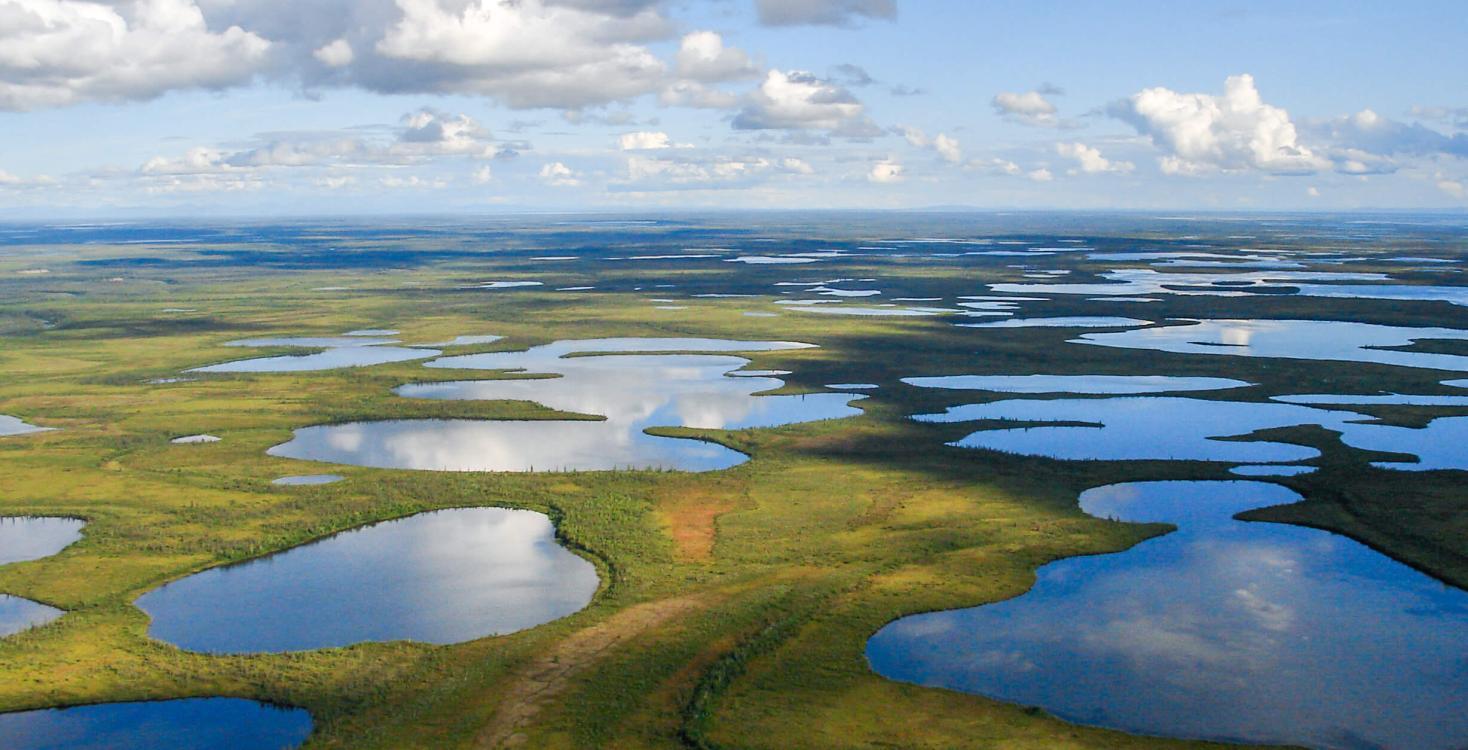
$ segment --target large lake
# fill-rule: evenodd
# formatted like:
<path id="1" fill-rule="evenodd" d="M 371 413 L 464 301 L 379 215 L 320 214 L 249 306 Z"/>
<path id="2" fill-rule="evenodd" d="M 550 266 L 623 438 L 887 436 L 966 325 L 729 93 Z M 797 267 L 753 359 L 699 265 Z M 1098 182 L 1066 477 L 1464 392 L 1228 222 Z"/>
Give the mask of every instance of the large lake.
<path id="1" fill-rule="evenodd" d="M 1252 481 L 1154 482 L 1113 485 L 1086 491 L 1079 502 L 1090 515 L 1127 521 L 1176 523 L 1178 530 L 1119 553 L 1061 560 L 1041 568 L 1031 591 L 995 605 L 903 617 L 880 630 L 868 643 L 867 656 L 876 672 L 893 679 L 965 691 L 1043 708 L 1072 721 L 1146 734 L 1343 749 L 1458 750 L 1468 736 L 1468 595 L 1347 539 L 1309 528 L 1232 520 L 1242 510 L 1299 501 L 1299 496 L 1280 486 Z"/>
<path id="2" fill-rule="evenodd" d="M 431 512 L 361 528 L 246 563 L 207 570 L 166 585 L 139 598 L 136 603 L 152 617 L 149 635 L 190 650 L 212 652 L 279 652 L 342 646 L 365 641 L 411 640 L 447 644 L 521 630 L 571 614 L 587 605 L 600 584 L 594 565 L 558 545 L 550 519 L 536 512 L 495 508 L 470 508 Z"/>

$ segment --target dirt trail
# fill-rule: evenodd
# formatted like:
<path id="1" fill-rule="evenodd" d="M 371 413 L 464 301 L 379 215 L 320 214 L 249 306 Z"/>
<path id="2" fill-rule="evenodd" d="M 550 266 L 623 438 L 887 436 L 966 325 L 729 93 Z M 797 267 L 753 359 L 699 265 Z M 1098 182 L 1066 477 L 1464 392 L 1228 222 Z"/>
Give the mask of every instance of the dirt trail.
<path id="1" fill-rule="evenodd" d="M 476 737 L 474 747 L 480 750 L 523 747 L 529 739 L 521 730 L 528 726 L 546 705 L 566 689 L 572 678 L 597 662 L 602 656 L 628 641 L 664 623 L 704 606 L 704 597 L 692 595 L 640 604 L 622 611 L 599 623 L 572 634 L 542 655 L 535 658 L 512 674 L 503 690 L 503 696 L 495 715 Z"/>

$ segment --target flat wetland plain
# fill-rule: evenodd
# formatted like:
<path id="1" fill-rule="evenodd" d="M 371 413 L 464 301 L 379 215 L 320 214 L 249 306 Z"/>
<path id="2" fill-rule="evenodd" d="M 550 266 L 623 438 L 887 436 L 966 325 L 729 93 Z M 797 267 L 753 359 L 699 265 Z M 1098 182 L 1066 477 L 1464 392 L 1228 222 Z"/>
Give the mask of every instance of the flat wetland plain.
<path id="1" fill-rule="evenodd" d="M 0 413 L 49 430 L 0 438 L 0 515 L 84 519 L 83 538 L 52 557 L 0 566 L 0 592 L 67 611 L 59 620 L 0 640 L 0 712 L 176 698 L 236 697 L 309 710 L 315 726 L 305 748 L 1151 748 L 1216 746 L 1070 724 L 1034 708 L 888 680 L 871 671 L 864 652 L 869 637 L 900 616 L 1009 600 L 1029 590 L 1040 566 L 1063 558 L 1121 551 L 1173 528 L 1095 519 L 1076 505 L 1084 490 L 1123 482 L 1238 479 L 1226 461 L 1061 461 L 944 445 L 1004 423 L 919 423 L 909 418 L 1017 394 L 915 387 L 901 379 L 955 375 L 1133 375 L 1236 379 L 1252 386 L 1165 395 L 1253 403 L 1288 394 L 1468 394 L 1444 383 L 1464 372 L 1337 360 L 1205 355 L 1068 343 L 1099 328 L 956 326 L 1006 318 L 963 316 L 962 297 L 995 295 L 989 285 L 1094 284 L 1119 267 L 1186 273 L 1190 284 L 1146 303 L 1016 289 L 1014 318 L 1127 316 L 1159 324 L 1196 320 L 1326 320 L 1468 330 L 1468 308 L 1445 300 L 1305 296 L 1254 265 L 1287 262 L 1292 270 L 1389 274 L 1391 286 L 1455 287 L 1468 265 L 1468 229 L 1461 217 L 984 215 L 894 214 L 686 215 L 633 222 L 565 217 L 39 227 L 9 226 L 0 236 Z M 562 339 L 692 337 L 815 343 L 815 348 L 746 352 L 747 369 L 790 371 L 774 394 L 830 393 L 824 384 L 861 383 L 860 416 L 762 429 L 650 428 L 656 435 L 708 440 L 751 457 L 724 471 L 443 472 L 370 469 L 269 456 L 300 427 L 386 420 L 600 419 L 524 401 L 405 399 L 397 387 L 535 374 L 425 367 L 422 360 L 309 372 L 187 373 L 222 361 L 314 351 L 226 346 L 237 340 L 383 331 L 402 345 L 431 344 L 447 356 L 527 349 Z M 280 654 L 214 655 L 185 651 L 151 638 L 138 596 L 201 570 L 271 554 L 349 529 L 430 510 L 482 505 L 547 513 L 561 543 L 595 564 L 602 586 L 586 609 L 530 629 L 449 646 L 396 642 Z M 1319 450 L 1316 473 L 1268 479 L 1306 498 L 1298 504 L 1248 511 L 1243 519 L 1298 524 L 1345 535 L 1454 587 L 1468 586 L 1468 484 L 1462 471 L 1396 471 L 1372 466 L 1411 458 L 1348 447 L 1329 429 L 1309 425 L 1267 430 L 1249 437 Z M 1339 407 L 1410 428 L 1468 413 L 1468 407 L 1355 404 Z M 818 306 L 932 311 L 924 315 L 808 315 L 778 300 L 827 300 Z M 1241 268 L 1168 268 L 1181 253 L 1238 259 Z M 1397 350 L 1468 356 L 1463 340 L 1428 340 Z M 332 484 L 276 486 L 279 477 L 331 473 L 345 478 Z M 1228 273 L 1231 286 L 1197 286 L 1197 274 Z M 174 437 L 205 434 L 219 442 L 175 445 Z M 1240 272 L 1261 275 L 1254 291 L 1239 291 Z M 812 262 L 729 262 L 740 257 L 808 259 Z M 823 295 L 819 286 L 881 295 Z"/>

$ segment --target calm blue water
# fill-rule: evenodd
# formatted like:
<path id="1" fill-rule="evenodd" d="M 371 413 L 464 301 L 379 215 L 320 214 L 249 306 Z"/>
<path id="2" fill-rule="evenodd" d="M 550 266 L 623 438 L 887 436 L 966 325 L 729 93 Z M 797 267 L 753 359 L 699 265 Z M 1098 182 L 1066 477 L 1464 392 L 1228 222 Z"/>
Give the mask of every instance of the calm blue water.
<path id="1" fill-rule="evenodd" d="M 1455 469 L 1468 471 L 1468 417 L 1444 417 L 1433 420 L 1423 428 L 1413 428 L 1373 424 L 1348 424 L 1343 426 L 1342 441 L 1350 446 L 1375 451 L 1410 454 L 1416 457 L 1416 461 L 1391 461 L 1373 462 L 1374 466 L 1396 470 L 1413 471 Z"/>
<path id="2" fill-rule="evenodd" d="M 14 517 L 0 516 L 0 565 L 39 559 L 53 555 L 79 540 L 85 522 L 78 519 L 50 517 Z"/>
<path id="3" fill-rule="evenodd" d="M 0 637 L 8 636 L 49 622 L 62 616 L 64 611 L 15 596 L 0 594 Z"/>
<path id="4" fill-rule="evenodd" d="M 149 635 L 190 650 L 228 653 L 308 650 L 371 641 L 412 640 L 441 644 L 461 642 L 532 627 L 576 612 L 588 604 L 600 584 L 594 565 L 558 545 L 550 520 L 543 514 L 520 510 L 473 508 L 431 512 L 369 526 L 250 562 L 203 571 L 142 595 L 136 604 L 152 617 Z"/>
<path id="5" fill-rule="evenodd" d="M 305 710 L 276 708 L 248 700 L 220 698 L 207 698 L 148 702 L 104 704 L 0 714 L 0 742 L 6 750 L 279 750 L 300 746 L 312 732 L 312 720 Z"/>
<path id="6" fill-rule="evenodd" d="M 559 377 L 461 381 L 405 385 L 395 391 L 403 397 L 454 400 L 529 400 L 558 410 L 605 417 L 602 421 L 536 420 L 531 421 L 415 420 L 310 427 L 296 431 L 292 441 L 270 449 L 271 455 L 372 467 L 451 471 L 531 471 L 635 469 L 720 470 L 748 460 L 743 454 L 713 443 L 648 435 L 647 428 L 676 426 L 727 430 L 768 427 L 861 414 L 849 403 L 865 397 L 839 393 L 769 396 L 754 395 L 783 385 L 777 378 L 733 372 L 748 363 L 744 358 L 712 354 L 608 354 L 625 351 L 749 350 L 803 348 L 808 345 L 779 342 L 744 342 L 701 339 L 608 339 L 561 342 L 524 351 L 448 357 L 429 363 L 429 367 L 531 372 Z M 564 356 L 600 352 L 600 356 Z"/>
<path id="7" fill-rule="evenodd" d="M 1318 451 L 1309 447 L 1266 441 L 1225 441 L 1214 438 L 1247 435 L 1258 430 L 1309 424 L 1340 430 L 1349 420 L 1370 418 L 1349 412 L 1325 410 L 1289 404 L 1201 400 L 1188 398 L 1139 396 L 1093 399 L 1009 400 L 951 407 L 942 414 L 915 415 L 913 419 L 926 422 L 957 422 L 981 420 L 1012 420 L 1024 423 L 1062 422 L 1083 424 L 988 429 L 972 433 L 952 445 L 1069 460 L 1192 460 L 1249 463 L 1291 462 L 1317 457 Z"/>
<path id="8" fill-rule="evenodd" d="M 1468 595 L 1340 536 L 1302 527 L 1235 521 L 1231 516 L 1246 509 L 1295 502 L 1299 497 L 1283 487 L 1256 481 L 1154 482 L 1115 485 L 1089 490 L 1081 496 L 1081 509 L 1097 517 L 1175 523 L 1179 530 L 1116 554 L 1065 559 L 1041 568 L 1029 593 L 992 605 L 904 617 L 881 629 L 868 643 L 867 655 L 875 671 L 892 679 L 977 693 L 1010 702 L 1040 706 L 1068 720 L 1146 734 L 1345 749 L 1456 750 L 1468 736 Z"/>
<path id="9" fill-rule="evenodd" d="M 1153 321 L 1124 317 L 1102 316 L 1071 316 L 1067 317 L 1017 318 L 977 323 L 958 323 L 957 327 L 976 328 L 1006 328 L 1051 327 L 1098 328 L 1117 327 L 1124 328 L 1150 326 Z"/>
<path id="10" fill-rule="evenodd" d="M 84 522 L 78 519 L 47 517 L 0 517 L 0 565 L 36 560 L 54 555 L 80 539 Z M 0 594 L 0 637 L 11 635 L 46 623 L 63 615 L 64 611 L 15 596 Z"/>
<path id="11" fill-rule="evenodd" d="M 366 330 L 337 337 L 260 338 L 229 342 L 227 346 L 254 347 L 293 347 L 323 350 L 312 354 L 289 355 L 239 360 L 194 368 L 188 372 L 227 373 L 310 372 L 352 367 L 360 367 L 430 358 L 442 353 L 437 349 L 393 346 L 398 341 L 375 335 L 391 332 L 382 330 Z"/>
<path id="12" fill-rule="evenodd" d="M 1082 334 L 1075 343 L 1132 349 L 1146 349 L 1178 353 L 1374 363 L 1455 371 L 1468 371 L 1468 357 L 1448 354 L 1394 350 L 1390 348 L 1407 346 L 1418 340 L 1468 340 L 1468 330 L 1441 328 L 1417 328 L 1338 321 L 1286 320 L 1203 320 L 1181 325 L 1158 326 L 1128 331 Z"/>
<path id="13" fill-rule="evenodd" d="M 1079 394 L 1132 394 L 1216 390 L 1251 386 L 1247 382 L 1224 378 L 1126 375 L 963 375 L 903 378 L 902 382 L 918 387 L 963 390 L 984 390 L 998 392 L 1030 394 L 1066 393 Z"/>
<path id="14" fill-rule="evenodd" d="M 371 467 L 439 471 L 554 471 L 630 469 L 670 469 L 686 471 L 712 471 L 731 467 L 748 460 L 744 454 L 713 443 L 695 440 L 654 437 L 623 425 L 606 422 L 445 420 L 399 420 L 309 427 L 296 430 L 291 441 L 269 449 L 269 455 L 313 461 Z"/>

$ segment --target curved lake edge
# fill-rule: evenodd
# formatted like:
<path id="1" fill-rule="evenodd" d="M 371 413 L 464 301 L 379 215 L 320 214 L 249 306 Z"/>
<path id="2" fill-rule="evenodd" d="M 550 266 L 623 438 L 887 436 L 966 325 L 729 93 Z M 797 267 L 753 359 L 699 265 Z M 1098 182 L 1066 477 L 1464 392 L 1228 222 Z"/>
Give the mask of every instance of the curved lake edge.
<path id="1" fill-rule="evenodd" d="M 734 469 L 749 463 L 754 458 L 753 454 L 718 439 L 712 434 L 721 430 L 702 430 L 700 434 L 680 435 L 660 435 L 652 430 L 692 430 L 699 429 L 679 426 L 652 426 L 643 430 L 643 434 L 664 439 L 695 441 L 724 448 L 743 457 L 741 461 L 731 466 L 703 471 L 654 467 L 579 469 L 560 469 L 525 471 L 509 470 L 461 470 L 417 469 L 345 463 L 283 455 L 271 451 L 294 442 L 296 431 L 325 427 L 378 424 L 392 422 L 471 422 L 491 424 L 497 423 L 576 422 L 607 422 L 605 415 L 597 418 L 580 418 L 566 419 L 558 417 L 502 419 L 441 419 L 437 418 L 368 420 L 354 419 L 344 422 L 314 424 L 292 430 L 292 439 L 269 448 L 266 452 L 271 457 L 312 463 L 386 471 L 422 472 L 458 474 L 520 475 L 576 474 L 606 472 L 647 472 L 651 473 L 680 472 L 695 474 L 705 474 Z M 467 506 L 472 507 L 502 507 L 498 506 Z M 768 428 L 744 428 L 749 429 L 772 429 Z"/>
<path id="2" fill-rule="evenodd" d="M 290 543 L 277 549 L 177 572 L 163 579 L 151 582 L 131 595 L 127 604 L 144 615 L 150 632 L 154 619 L 152 614 L 138 604 L 138 600 L 171 584 L 202 573 L 248 565 L 371 527 L 433 513 L 460 510 L 491 509 L 532 512 L 546 516 L 551 524 L 553 541 L 566 551 L 584 560 L 594 568 L 599 583 L 588 600 L 580 609 L 530 627 L 508 633 L 486 635 L 472 640 L 476 641 L 509 636 L 524 632 L 586 612 L 605 598 L 615 584 L 614 567 L 607 556 L 564 535 L 562 524 L 566 514 L 558 507 L 550 505 L 540 507 L 481 503 L 429 507 L 358 522 L 350 526 Z M 278 652 L 210 652 L 187 649 L 146 632 L 145 640 L 187 653 L 197 653 L 227 658 L 351 649 L 370 644 L 411 643 L 420 647 L 436 649 L 450 648 L 463 643 L 439 644 L 405 638 L 381 641 L 369 640 L 346 645 Z M 20 632 L 26 632 L 52 624 L 54 620 Z"/>
<path id="3" fill-rule="evenodd" d="M 44 561 L 58 556 L 88 540 L 88 527 L 94 523 L 94 519 L 80 514 L 64 512 L 52 512 L 41 510 L 32 511 L 28 510 L 0 510 L 0 525 L 10 521 L 60 520 L 74 522 L 80 525 L 75 528 L 75 538 L 49 553 L 35 557 L 7 562 L 0 562 L 0 567 Z"/>
<path id="4" fill-rule="evenodd" d="M 0 631 L 0 641 L 15 639 L 56 624 L 72 611 L 48 602 L 17 595 L 0 592 L 0 603 L 10 600 L 18 602 L 21 607 L 31 607 L 31 614 L 42 618 L 24 624 L 17 629 L 8 632 Z M 0 621 L 0 625 L 6 624 Z"/>
<path id="5" fill-rule="evenodd" d="M 1076 508 L 1089 518 L 1140 527 L 1155 527 L 1161 530 L 1113 550 L 1055 556 L 1028 568 L 1030 580 L 1019 593 L 976 603 L 961 603 L 916 609 L 896 614 L 881 622 L 863 642 L 862 655 L 868 671 L 882 679 L 927 690 L 938 690 L 1009 706 L 1079 728 L 1102 730 L 1129 736 L 1177 742 L 1217 743 L 1247 747 L 1314 747 L 1309 744 L 1297 744 L 1282 740 L 1249 739 L 1242 736 L 1171 734 L 1142 727 L 1131 727 L 1071 717 L 1040 704 L 1006 698 L 980 690 L 919 681 L 885 674 L 878 670 L 872 660 L 871 644 L 878 634 L 899 621 L 931 615 L 983 609 L 1015 601 L 1034 592 L 1046 568 L 1084 559 L 1124 555 L 1147 543 L 1155 543 L 1182 530 L 1181 524 L 1167 521 L 1132 521 L 1094 515 L 1081 509 L 1078 495 Z M 1079 494 L 1132 485 L 1165 484 L 1249 484 L 1273 486 L 1296 496 L 1296 500 L 1245 509 L 1227 516 L 1228 521 L 1240 524 L 1308 529 L 1356 543 L 1372 554 L 1410 569 L 1446 589 L 1468 591 L 1468 587 L 1425 566 L 1401 558 L 1354 534 L 1315 523 L 1273 519 L 1259 516 L 1304 504 L 1310 499 L 1304 489 L 1286 481 L 1289 477 L 1231 477 L 1220 479 L 1137 479 L 1116 481 L 1085 488 Z"/>
<path id="6" fill-rule="evenodd" d="M 1352 533 L 1320 524 L 1303 521 L 1275 521 L 1268 518 L 1248 518 L 1255 514 L 1263 514 L 1277 509 L 1308 502 L 1309 497 L 1302 487 L 1291 486 L 1287 481 L 1276 481 L 1281 479 L 1294 477 L 1235 477 L 1229 478 L 1187 480 L 1183 478 L 1166 478 L 1166 480 L 1136 480 L 1118 481 L 1108 484 L 1101 484 L 1087 489 L 1098 489 L 1116 484 L 1134 484 L 1149 481 L 1255 481 L 1262 484 L 1278 484 L 1301 498 L 1295 501 L 1253 508 L 1229 516 L 1230 520 L 1253 524 L 1293 525 L 1303 528 L 1308 528 L 1348 539 L 1386 558 L 1419 572 L 1446 586 L 1468 591 L 1468 581 L 1454 581 L 1451 575 L 1446 575 L 1427 565 L 1405 559 Z M 1134 525 L 1138 527 L 1159 527 L 1160 531 L 1123 547 L 1119 547 L 1108 552 L 1081 552 L 1076 555 L 1062 555 L 1044 562 L 1031 568 L 1031 580 L 1024 590 L 1019 593 L 999 599 L 992 599 L 970 605 L 948 606 L 931 609 L 916 609 L 905 611 L 882 623 L 878 630 L 908 616 L 934 614 L 934 612 L 947 612 L 956 609 L 971 609 L 980 606 L 994 605 L 1024 596 L 1034 589 L 1039 580 L 1039 569 L 1052 564 L 1070 559 L 1096 558 L 1107 555 L 1118 555 L 1146 542 L 1166 536 L 1177 531 L 1180 525 L 1159 521 L 1118 521 L 1087 514 L 1081 512 L 1090 518 L 1107 523 Z M 936 690 L 953 690 L 939 685 L 920 685 L 920 687 L 930 687 Z M 974 693 L 965 693 L 961 690 L 953 691 L 970 697 Z M 1166 737 L 1166 735 L 1142 735 L 1142 737 Z M 972 448 L 964 448 L 964 451 L 972 451 Z M 885 676 L 883 680 L 892 680 Z M 879 674 L 873 669 L 872 674 Z"/>
<path id="7" fill-rule="evenodd" d="M 30 420 L 37 419 L 33 416 L 23 416 L 8 412 L 0 414 L 0 438 L 23 437 L 58 431 L 63 428 L 42 425 Z"/>
<path id="8" fill-rule="evenodd" d="M 1305 489 L 1280 480 L 1293 477 L 1238 477 L 1242 481 L 1259 481 L 1281 485 L 1301 496 L 1301 501 L 1245 510 L 1234 515 L 1231 519 L 1239 522 L 1283 525 L 1311 529 L 1342 537 L 1355 542 L 1386 558 L 1419 572 L 1446 586 L 1468 591 L 1468 576 L 1459 581 L 1449 568 L 1439 568 L 1426 559 L 1416 560 L 1403 556 L 1352 530 L 1329 526 L 1324 523 L 1306 518 L 1292 518 L 1288 520 L 1277 520 L 1266 516 L 1293 506 L 1303 505 L 1311 500 Z"/>
<path id="9" fill-rule="evenodd" d="M 37 556 L 0 563 L 0 567 L 16 566 L 45 561 L 57 556 L 85 541 L 88 526 L 92 523 L 92 519 L 78 515 L 41 512 L 15 511 L 2 511 L 0 515 L 0 524 L 17 521 L 56 520 L 73 522 L 77 524 L 74 538 L 49 552 Z M 35 605 L 42 610 L 55 611 L 45 619 L 33 622 L 0 637 L 8 639 L 52 625 L 70 613 L 73 609 L 36 592 L 20 594 L 0 589 L 0 597 L 16 600 L 24 604 Z"/>
<path id="10" fill-rule="evenodd" d="M 163 698 L 141 698 L 132 700 L 88 701 L 12 709 L 0 712 L 0 720 L 18 715 L 53 714 L 70 711 L 84 711 L 91 709 L 156 707 L 187 702 L 196 705 L 212 702 L 224 702 L 235 705 L 248 704 L 255 708 L 279 713 L 281 717 L 304 718 L 306 732 L 299 742 L 285 747 L 296 748 L 306 743 L 315 735 L 318 725 L 316 717 L 308 708 L 267 699 L 216 694 L 191 695 Z"/>

